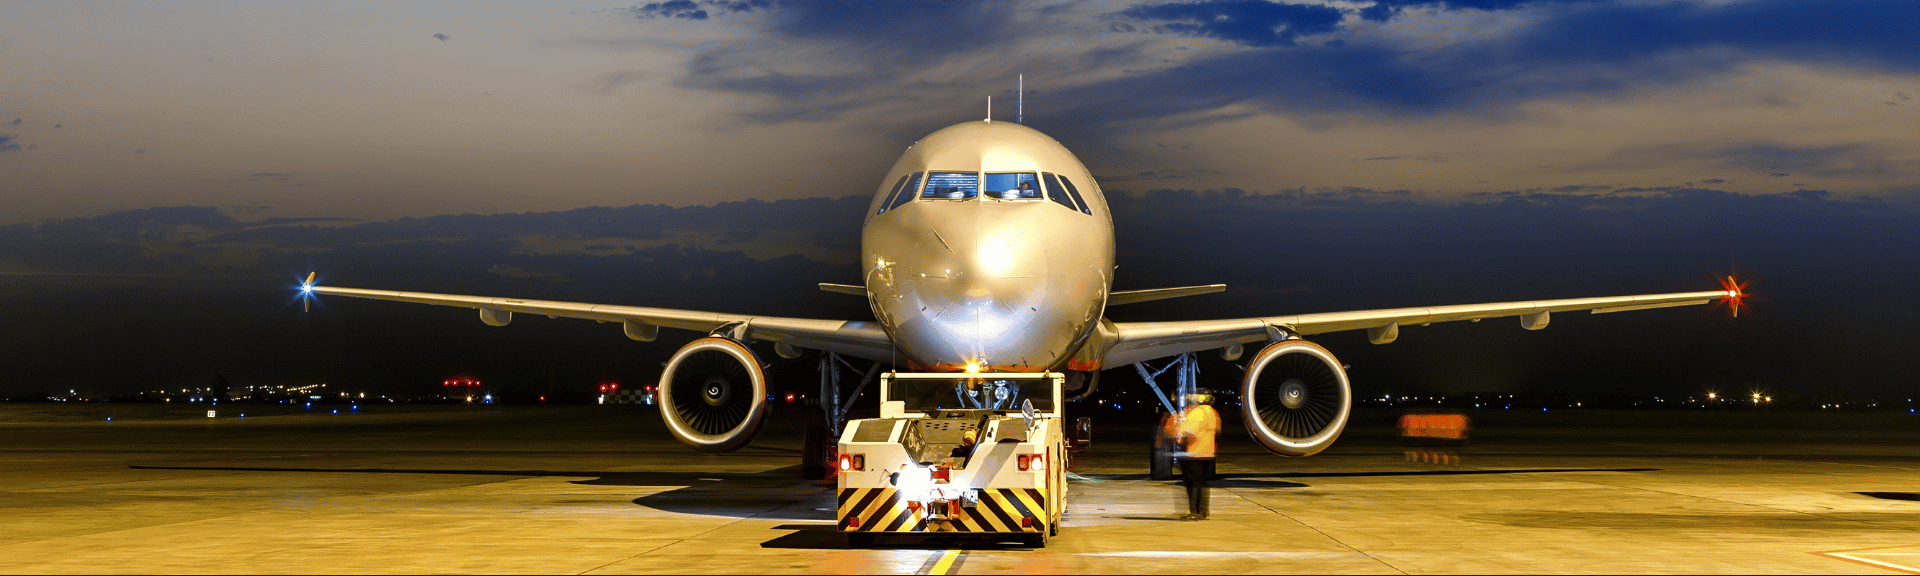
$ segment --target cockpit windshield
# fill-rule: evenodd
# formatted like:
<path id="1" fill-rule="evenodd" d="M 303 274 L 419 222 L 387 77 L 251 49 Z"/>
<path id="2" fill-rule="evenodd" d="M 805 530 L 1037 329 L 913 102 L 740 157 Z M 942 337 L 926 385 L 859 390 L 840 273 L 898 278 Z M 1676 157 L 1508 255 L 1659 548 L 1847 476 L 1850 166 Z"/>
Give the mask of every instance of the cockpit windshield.
<path id="1" fill-rule="evenodd" d="M 973 172 L 937 172 L 929 172 L 922 198 L 935 199 L 965 200 L 975 198 L 978 192 L 978 185 L 979 175 Z"/>
<path id="2" fill-rule="evenodd" d="M 982 188 L 985 198 L 1009 200 L 1038 200 L 1042 198 L 1040 183 L 1035 172 L 1012 172 L 1010 173 L 986 173 Z"/>
<path id="3" fill-rule="evenodd" d="M 1031 401 L 1035 409 L 1042 412 L 1053 411 L 1052 386 L 1046 380 L 998 380 L 983 376 L 975 377 L 922 379 L 892 379 L 886 399 L 903 401 L 905 410 L 923 412 L 941 409 L 988 409 L 1008 411 L 1019 410 L 1023 401 Z"/>

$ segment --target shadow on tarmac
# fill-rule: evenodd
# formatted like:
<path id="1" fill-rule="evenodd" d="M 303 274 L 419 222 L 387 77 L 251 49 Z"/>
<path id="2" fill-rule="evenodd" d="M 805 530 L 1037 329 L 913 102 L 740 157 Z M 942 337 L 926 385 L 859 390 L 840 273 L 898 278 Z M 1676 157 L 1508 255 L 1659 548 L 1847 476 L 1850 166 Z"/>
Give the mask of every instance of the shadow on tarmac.
<path id="1" fill-rule="evenodd" d="M 628 471 L 616 472 L 537 470 L 415 469 L 372 468 L 234 467 L 144 466 L 134 464 L 131 469 L 260 472 L 349 473 L 473 475 L 545 477 L 595 477 L 588 480 L 576 480 L 571 483 L 586 485 L 625 486 L 696 486 L 728 482 L 779 482 L 785 484 L 800 483 L 797 465 L 757 473 Z"/>
<path id="2" fill-rule="evenodd" d="M 1216 475 L 1211 485 L 1217 487 L 1305 487 L 1309 485 L 1279 480 L 1289 478 L 1325 478 L 1368 477 L 1481 475 L 1549 473 L 1634 472 L 1651 472 L 1661 470 L 1657 468 L 1536 468 L 1532 469 L 1463 469 L 1363 472 L 1292 472 L 1270 473 L 1224 473 Z M 1090 481 L 1146 481 L 1151 479 L 1148 474 L 1088 474 L 1080 476 Z"/>
<path id="3" fill-rule="evenodd" d="M 1910 501 L 1920 501 L 1920 494 L 1905 492 L 1855 492 L 1858 494 L 1880 499 Z"/>
<path id="4" fill-rule="evenodd" d="M 573 484 L 600 486 L 673 487 L 679 488 L 632 499 L 633 504 L 670 512 L 743 518 L 753 517 L 792 520 L 833 520 L 833 512 L 809 509 L 796 509 L 795 505 L 803 502 L 820 490 L 831 490 L 831 481 L 802 481 L 797 465 L 755 473 L 622 471 L 608 472 L 522 469 L 517 470 L 357 468 L 135 466 L 132 469 L 243 472 L 460 475 L 540 477 L 591 477 L 583 480 L 573 480 Z"/>

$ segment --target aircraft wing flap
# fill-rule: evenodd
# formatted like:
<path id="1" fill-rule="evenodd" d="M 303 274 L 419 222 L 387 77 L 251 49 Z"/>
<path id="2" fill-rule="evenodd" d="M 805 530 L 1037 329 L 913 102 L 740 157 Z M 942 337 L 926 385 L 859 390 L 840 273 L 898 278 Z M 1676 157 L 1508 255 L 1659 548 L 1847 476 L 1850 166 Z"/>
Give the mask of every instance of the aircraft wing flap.
<path id="1" fill-rule="evenodd" d="M 1683 293 L 1530 301 L 1334 312 L 1235 319 L 1165 322 L 1104 322 L 1090 344 L 1100 353 L 1098 366 L 1112 367 L 1185 353 L 1267 340 L 1281 330 L 1301 335 L 1432 323 L 1586 310 L 1599 313 L 1703 304 L 1733 295 L 1728 291 L 1704 291 Z"/>
<path id="2" fill-rule="evenodd" d="M 1545 312 L 1563 312 L 1589 310 L 1598 313 L 1703 304 L 1729 295 L 1724 290 L 1683 293 L 1530 301 L 1322 313 L 1261 318 L 1268 324 L 1285 327 L 1302 335 L 1349 330 L 1385 327 L 1390 323 L 1403 325 L 1529 315 Z"/>
<path id="3" fill-rule="evenodd" d="M 890 339 L 878 325 L 867 322 L 758 316 L 660 308 L 401 291 L 313 286 L 309 290 L 315 294 L 470 308 L 611 322 L 635 321 L 656 326 L 702 332 L 710 332 L 732 325 L 744 326 L 746 338 L 785 343 L 797 347 L 823 350 L 884 362 L 892 362 L 893 347 Z"/>
<path id="4" fill-rule="evenodd" d="M 1107 305 L 1111 306 L 1204 294 L 1222 292 L 1227 287 L 1223 284 L 1210 285 L 1111 292 L 1108 296 Z"/>

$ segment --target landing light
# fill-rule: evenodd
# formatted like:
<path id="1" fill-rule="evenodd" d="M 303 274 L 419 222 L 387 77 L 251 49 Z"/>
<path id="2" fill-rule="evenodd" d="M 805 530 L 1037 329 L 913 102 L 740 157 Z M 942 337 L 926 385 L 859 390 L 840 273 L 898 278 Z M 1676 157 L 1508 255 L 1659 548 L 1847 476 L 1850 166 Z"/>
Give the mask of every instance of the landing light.
<path id="1" fill-rule="evenodd" d="M 965 367 L 965 371 L 970 374 L 976 374 L 980 372 L 981 367 L 979 363 L 975 362 L 968 362 Z"/>

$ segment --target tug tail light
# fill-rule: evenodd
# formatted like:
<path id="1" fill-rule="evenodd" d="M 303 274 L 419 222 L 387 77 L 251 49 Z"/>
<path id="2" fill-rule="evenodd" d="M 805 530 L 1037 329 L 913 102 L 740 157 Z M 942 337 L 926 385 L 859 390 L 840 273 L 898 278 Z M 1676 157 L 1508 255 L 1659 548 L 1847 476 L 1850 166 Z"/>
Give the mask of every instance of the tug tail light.
<path id="1" fill-rule="evenodd" d="M 1046 467 L 1044 454 L 1027 454 L 1025 455 L 1018 455 L 1016 459 L 1017 468 L 1021 471 L 1045 472 Z"/>
<path id="2" fill-rule="evenodd" d="M 856 454 L 840 454 L 838 464 L 841 471 L 861 471 L 865 470 L 864 455 Z"/>

